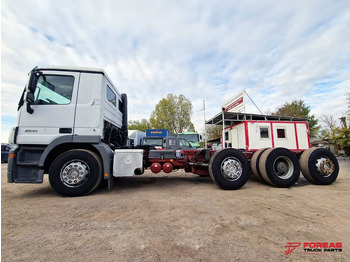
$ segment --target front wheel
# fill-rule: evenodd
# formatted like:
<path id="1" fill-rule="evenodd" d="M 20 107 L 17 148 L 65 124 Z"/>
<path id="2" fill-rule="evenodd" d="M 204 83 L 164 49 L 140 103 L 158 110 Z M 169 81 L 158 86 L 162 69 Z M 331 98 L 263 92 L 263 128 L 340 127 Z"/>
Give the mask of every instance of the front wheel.
<path id="1" fill-rule="evenodd" d="M 241 188 L 247 181 L 250 173 L 249 167 L 249 163 L 247 159 L 244 154 L 237 150 L 229 148 L 218 151 L 211 157 L 209 165 L 209 173 L 214 182 L 223 189 L 229 190 Z"/>
<path id="2" fill-rule="evenodd" d="M 85 195 L 93 191 L 100 183 L 102 179 L 102 166 L 100 158 L 94 153 L 87 150 L 78 149 L 65 152 L 58 156 L 51 165 L 49 173 L 49 182 L 54 191 L 61 195 L 73 197 L 74 196 L 80 196 Z"/>

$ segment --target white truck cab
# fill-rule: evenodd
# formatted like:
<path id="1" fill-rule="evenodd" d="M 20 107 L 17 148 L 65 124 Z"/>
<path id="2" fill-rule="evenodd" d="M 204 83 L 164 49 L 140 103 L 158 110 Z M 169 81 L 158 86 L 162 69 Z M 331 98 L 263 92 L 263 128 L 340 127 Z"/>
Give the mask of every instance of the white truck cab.
<path id="1" fill-rule="evenodd" d="M 60 67 L 46 67 L 42 68 L 34 68 L 30 74 L 30 80 L 24 92 L 24 95 L 20 103 L 17 121 L 18 130 L 16 136 L 16 143 L 21 144 L 39 144 L 48 145 L 55 139 L 64 135 L 83 136 L 99 136 L 104 139 L 104 122 L 108 123 L 120 129 L 122 128 L 123 111 L 123 102 L 121 96 L 104 71 L 100 69 L 86 68 Z M 33 96 L 33 101 L 27 101 L 29 96 Z"/>
<path id="2" fill-rule="evenodd" d="M 126 145 L 127 139 L 127 94 L 120 94 L 105 72 L 101 69 L 77 67 L 62 67 L 53 66 L 49 67 L 36 67 L 29 74 L 29 79 L 19 102 L 17 121 L 12 137 L 11 142 L 18 146 L 13 150 L 8 169 L 8 182 L 43 183 L 43 174 L 47 173 L 60 155 L 69 151 L 76 153 L 81 152 L 88 157 L 93 157 L 99 162 L 105 178 L 109 178 L 112 172 L 111 167 L 113 152 L 111 148 Z M 78 187 L 79 183 L 83 183 L 91 172 L 83 160 L 73 163 L 79 167 L 75 170 L 84 170 L 80 178 L 66 181 L 68 187 Z M 61 181 L 65 178 L 61 176 Z"/>

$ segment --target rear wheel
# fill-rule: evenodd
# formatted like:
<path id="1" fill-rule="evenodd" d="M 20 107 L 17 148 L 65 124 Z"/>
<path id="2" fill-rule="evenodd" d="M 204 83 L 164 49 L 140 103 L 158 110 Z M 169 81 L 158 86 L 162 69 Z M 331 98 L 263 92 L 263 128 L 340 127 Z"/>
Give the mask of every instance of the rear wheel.
<path id="1" fill-rule="evenodd" d="M 315 184 L 324 185 L 328 185 L 333 183 L 337 179 L 339 171 L 339 166 L 338 161 L 332 152 L 326 149 L 322 148 L 311 148 L 303 152 L 300 159 L 300 163 L 302 172 L 305 178 L 311 182 Z"/>
<path id="2" fill-rule="evenodd" d="M 209 165 L 209 173 L 214 182 L 223 189 L 229 190 L 241 188 L 247 181 L 249 176 L 249 163 L 246 157 L 240 151 L 233 149 L 229 148 L 218 151 L 211 157 Z"/>
<path id="3" fill-rule="evenodd" d="M 93 191 L 100 183 L 102 179 L 102 164 L 100 158 L 93 152 L 86 150 L 76 149 L 78 150 L 71 150 L 63 153 L 56 158 L 50 167 L 49 176 L 49 182 L 54 191 L 63 196 L 78 196 L 85 195 Z"/>
<path id="4" fill-rule="evenodd" d="M 259 168 L 259 161 L 261 156 L 263 152 L 267 150 L 269 148 L 262 148 L 255 152 L 252 157 L 251 160 L 250 165 L 251 163 L 251 171 L 252 175 L 258 179 L 259 181 L 264 182 L 265 182 L 262 177 Z"/>
<path id="5" fill-rule="evenodd" d="M 299 178 L 300 174 L 300 166 L 297 156 L 289 150 L 285 148 L 271 148 L 262 153 L 259 163 L 259 169 L 264 180 L 271 185 L 278 187 L 290 187 L 296 183 Z"/>

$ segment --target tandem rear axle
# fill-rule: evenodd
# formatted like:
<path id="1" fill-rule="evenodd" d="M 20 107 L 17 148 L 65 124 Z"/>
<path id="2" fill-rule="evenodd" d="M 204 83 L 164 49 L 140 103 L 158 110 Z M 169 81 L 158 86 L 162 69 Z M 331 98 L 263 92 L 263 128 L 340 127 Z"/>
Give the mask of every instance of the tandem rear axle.
<path id="1" fill-rule="evenodd" d="M 294 185 L 299 178 L 301 171 L 307 180 L 315 184 L 326 185 L 333 183 L 337 178 L 339 171 L 339 166 L 336 157 L 328 150 L 321 148 L 311 148 L 304 151 L 293 151 L 280 147 L 278 148 L 265 148 L 253 152 L 229 148 L 216 151 L 207 149 L 197 150 L 153 150 L 145 151 L 143 163 L 145 169 L 148 168 L 154 173 L 158 173 L 162 171 L 168 173 L 179 169 L 202 176 L 210 175 L 214 182 L 223 189 L 238 189 L 246 183 L 250 174 L 262 182 L 277 187 L 290 187 Z"/>

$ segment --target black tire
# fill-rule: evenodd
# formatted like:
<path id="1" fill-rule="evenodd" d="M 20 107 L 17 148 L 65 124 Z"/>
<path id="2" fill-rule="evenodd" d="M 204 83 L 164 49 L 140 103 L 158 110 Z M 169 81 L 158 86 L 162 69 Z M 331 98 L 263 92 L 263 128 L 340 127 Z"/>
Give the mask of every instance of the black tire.
<path id="1" fill-rule="evenodd" d="M 300 176 L 300 166 L 299 161 L 295 154 L 289 150 L 285 148 L 270 148 L 262 153 L 259 163 L 259 169 L 261 173 L 263 179 L 269 184 L 278 187 L 286 188 L 292 186 L 296 183 Z"/>
<path id="2" fill-rule="evenodd" d="M 250 161 L 251 166 L 251 170 L 252 176 L 256 177 L 258 180 L 264 183 L 266 183 L 265 182 L 262 177 L 259 168 L 259 163 L 262 153 L 268 149 L 269 148 L 262 148 L 255 152 L 254 153 L 251 159 L 251 163 Z"/>
<path id="3" fill-rule="evenodd" d="M 231 148 L 219 150 L 211 157 L 209 165 L 209 173 L 211 177 L 216 184 L 223 189 L 228 190 L 232 190 L 241 188 L 247 181 L 250 173 L 249 167 L 249 163 L 247 159 L 244 154 L 237 150 Z"/>
<path id="4" fill-rule="evenodd" d="M 334 154 L 328 150 L 323 148 L 310 148 L 303 152 L 300 159 L 300 163 L 302 172 L 305 178 L 312 183 L 320 185 L 328 185 L 333 183 L 337 179 L 339 172 L 339 166 L 338 161 Z"/>
<path id="5" fill-rule="evenodd" d="M 93 191 L 100 183 L 102 179 L 102 166 L 101 159 L 94 153 L 87 150 L 77 149 L 65 152 L 58 156 L 51 165 L 49 173 L 49 182 L 54 191 L 63 196 L 68 196 L 72 197 L 85 195 Z"/>

